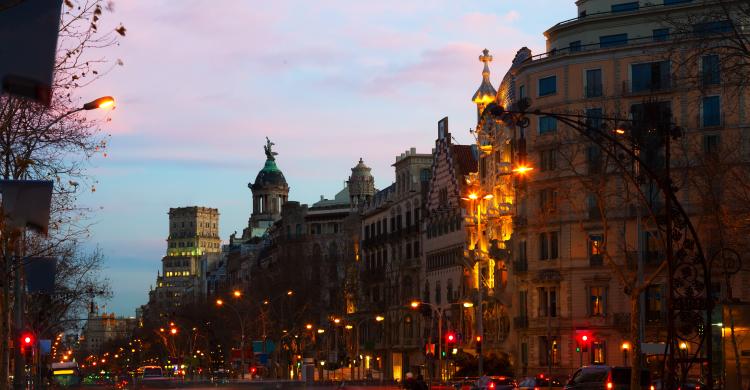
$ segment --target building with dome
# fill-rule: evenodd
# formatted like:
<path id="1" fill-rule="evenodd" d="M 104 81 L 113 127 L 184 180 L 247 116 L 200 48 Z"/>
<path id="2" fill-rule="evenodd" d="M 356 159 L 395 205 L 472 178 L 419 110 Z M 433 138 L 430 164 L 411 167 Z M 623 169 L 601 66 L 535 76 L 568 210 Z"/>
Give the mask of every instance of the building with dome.
<path id="1" fill-rule="evenodd" d="M 361 157 L 359 161 L 355 167 L 351 169 L 352 173 L 347 182 L 347 187 L 350 198 L 350 203 L 353 208 L 363 205 L 365 203 L 370 201 L 375 192 L 374 179 L 370 172 L 371 168 L 365 165 Z"/>
<path id="2" fill-rule="evenodd" d="M 244 239 L 261 236 L 273 223 L 281 218 L 281 213 L 282 207 L 288 199 L 289 187 L 283 174 L 276 164 L 276 156 L 279 154 L 273 150 L 274 143 L 267 138 L 264 147 L 266 158 L 264 166 L 258 173 L 254 182 L 249 183 L 248 186 L 252 193 L 252 212 L 248 223 L 248 227 L 243 234 Z"/>

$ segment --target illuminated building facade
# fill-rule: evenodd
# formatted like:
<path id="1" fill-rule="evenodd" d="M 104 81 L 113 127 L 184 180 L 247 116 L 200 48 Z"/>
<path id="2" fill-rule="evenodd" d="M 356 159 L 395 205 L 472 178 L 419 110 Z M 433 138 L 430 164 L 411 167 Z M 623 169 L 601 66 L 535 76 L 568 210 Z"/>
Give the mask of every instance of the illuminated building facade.
<path id="1" fill-rule="evenodd" d="M 129 338 L 139 322 L 135 317 L 118 317 L 113 313 L 99 313 L 98 307 L 92 303 L 86 322 L 83 327 L 79 342 L 82 349 L 89 353 L 97 354 L 101 352 L 101 348 L 108 342 L 113 340 Z"/>
<path id="2" fill-rule="evenodd" d="M 578 135 L 554 118 L 529 114 L 530 124 L 525 130 L 528 159 L 534 170 L 522 178 L 514 174 L 521 129 L 492 122 L 481 124 L 477 139 L 481 155 L 478 178 L 481 194 L 492 194 L 495 198 L 483 201 L 488 225 L 480 230 L 480 248 L 491 257 L 494 239 L 500 256 L 511 255 L 512 261 L 496 262 L 496 287 L 507 281 L 507 291 L 500 296 L 510 312 L 512 342 L 506 346 L 518 375 L 554 374 L 569 375 L 581 364 L 629 365 L 631 303 L 624 291 L 632 287 L 617 275 L 633 275 L 640 255 L 646 277 L 654 273 L 664 258 L 655 224 L 647 219 L 648 209 L 621 195 L 627 192 L 626 181 L 605 179 L 608 160 L 596 144 Z M 747 125 L 746 95 L 733 99 L 720 74 L 722 53 L 708 49 L 696 56 L 686 56 L 687 51 L 673 50 L 677 36 L 672 36 L 673 20 L 692 14 L 695 33 L 723 25 L 700 25 L 706 9 L 702 1 L 623 2 L 615 0 L 577 0 L 578 17 L 558 24 L 546 31 L 547 53 L 533 56 L 528 47 L 520 49 L 494 97 L 501 106 L 510 107 L 524 98 L 530 98 L 532 111 L 583 114 L 597 128 L 609 117 L 639 118 L 645 100 L 654 100 L 671 110 L 672 120 L 685 130 L 686 136 L 673 146 L 678 164 L 693 164 L 691 169 L 715 163 L 717 156 L 746 156 L 746 150 L 734 146 L 747 144 L 737 130 Z M 666 340 L 666 280 L 657 275 L 643 293 L 644 342 L 655 343 Z M 709 218 L 705 218 L 705 198 L 695 180 L 676 178 L 681 203 L 694 218 L 705 248 L 721 248 Z M 727 297 L 726 283 L 716 283 L 717 296 Z M 479 112 L 492 100 L 475 98 Z M 744 283 L 748 276 L 743 272 L 731 285 Z M 643 224 L 635 223 L 643 214 Z M 659 208 L 658 198 L 652 207 Z"/>
<path id="3" fill-rule="evenodd" d="M 156 281 L 156 286 L 150 293 L 150 299 L 147 311 L 149 316 L 155 315 L 164 316 L 176 311 L 184 304 L 191 303 L 204 297 L 206 293 L 206 271 L 213 264 L 218 261 L 221 253 L 221 242 L 218 229 L 219 219 L 219 211 L 214 208 L 193 206 L 189 207 L 170 208 L 169 215 L 169 235 L 167 239 L 167 255 L 162 258 L 162 270 Z"/>
<path id="4" fill-rule="evenodd" d="M 447 117 L 438 122 L 437 137 L 433 151 L 433 157 L 422 223 L 422 253 L 421 257 L 423 278 L 420 294 L 421 300 L 430 305 L 433 314 L 425 336 L 437 345 L 439 339 L 448 331 L 453 331 L 463 339 L 459 346 L 470 346 L 474 328 L 473 311 L 462 307 L 462 302 L 470 297 L 472 292 L 472 278 L 469 272 L 464 271 L 468 268 L 464 253 L 467 249 L 466 213 L 462 206 L 462 200 L 467 188 L 466 176 L 477 170 L 476 149 L 470 145 L 453 144 Z M 437 309 L 443 312 L 442 325 L 443 335 L 438 334 L 438 322 Z M 444 372 L 450 372 L 451 355 L 447 354 L 443 368 Z M 437 373 L 438 359 L 434 359 L 432 372 Z M 470 352 L 468 347 L 463 350 Z"/>

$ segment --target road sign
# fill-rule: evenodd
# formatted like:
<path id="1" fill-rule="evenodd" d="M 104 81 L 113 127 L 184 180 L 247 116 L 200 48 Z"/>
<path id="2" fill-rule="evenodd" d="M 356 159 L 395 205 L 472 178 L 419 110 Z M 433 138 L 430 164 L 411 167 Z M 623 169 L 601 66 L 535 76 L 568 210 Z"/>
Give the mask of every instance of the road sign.
<path id="1" fill-rule="evenodd" d="M 33 99 L 48 106 L 51 102 L 53 73 L 61 14 L 62 0 L 0 0 L 0 38 L 0 60 L 0 87 L 3 92 Z"/>

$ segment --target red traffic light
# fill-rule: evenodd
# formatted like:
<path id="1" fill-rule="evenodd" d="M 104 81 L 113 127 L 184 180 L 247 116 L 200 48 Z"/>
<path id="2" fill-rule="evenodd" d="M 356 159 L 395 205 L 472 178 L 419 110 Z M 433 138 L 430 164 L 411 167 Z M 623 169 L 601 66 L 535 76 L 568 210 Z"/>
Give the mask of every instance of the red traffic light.
<path id="1" fill-rule="evenodd" d="M 251 373 L 254 374 L 255 374 L 257 370 L 256 367 L 251 367 L 250 370 Z"/>
<path id="2" fill-rule="evenodd" d="M 447 343 L 453 343 L 456 341 L 456 337 L 455 333 L 451 332 L 447 332 L 445 337 Z"/>
<path id="3" fill-rule="evenodd" d="M 21 341 L 24 346 L 31 346 L 33 343 L 34 339 L 33 335 L 26 333 L 28 334 L 23 334 L 21 337 Z"/>

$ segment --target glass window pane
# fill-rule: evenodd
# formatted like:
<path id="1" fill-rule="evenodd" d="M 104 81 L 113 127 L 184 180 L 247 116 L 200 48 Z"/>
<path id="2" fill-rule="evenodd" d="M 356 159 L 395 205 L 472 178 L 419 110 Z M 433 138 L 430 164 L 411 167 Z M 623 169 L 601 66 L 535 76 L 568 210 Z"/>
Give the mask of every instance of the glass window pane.
<path id="1" fill-rule="evenodd" d="M 721 121 L 720 120 L 720 103 L 719 96 L 711 96 L 709 97 L 704 97 L 702 106 L 703 127 L 713 126 L 719 126 Z"/>
<path id="2" fill-rule="evenodd" d="M 622 34 L 619 34 L 603 36 L 600 36 L 600 47 L 602 48 L 613 47 L 623 45 L 628 42 L 628 36 L 627 32 Z"/>

